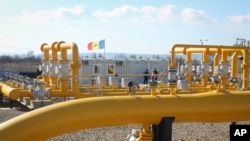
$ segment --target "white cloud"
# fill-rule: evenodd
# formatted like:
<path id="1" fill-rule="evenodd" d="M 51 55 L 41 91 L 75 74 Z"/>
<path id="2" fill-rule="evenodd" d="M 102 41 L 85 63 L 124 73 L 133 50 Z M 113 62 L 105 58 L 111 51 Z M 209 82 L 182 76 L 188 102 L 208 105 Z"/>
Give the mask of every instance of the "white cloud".
<path id="1" fill-rule="evenodd" d="M 244 15 L 232 16 L 228 18 L 230 20 L 228 21 L 239 23 L 246 23 L 244 22 L 249 23 L 250 21 L 250 14 L 248 14 Z"/>
<path id="2" fill-rule="evenodd" d="M 114 8 L 113 10 L 109 11 L 100 10 L 96 11 L 91 14 L 92 16 L 97 18 L 101 20 L 102 21 L 106 21 L 106 22 L 113 18 L 117 18 L 122 17 L 123 19 L 127 19 L 130 21 L 139 22 L 144 21 L 148 22 L 148 21 L 152 22 L 152 21 L 156 22 L 161 21 L 167 21 L 170 19 L 171 19 L 176 16 L 178 10 L 177 9 L 174 5 L 166 5 L 160 8 L 152 6 L 144 6 L 140 8 L 128 5 L 125 5 L 118 8 Z"/>
<path id="3" fill-rule="evenodd" d="M 158 9 L 152 6 L 146 6 L 142 7 L 139 11 L 139 14 L 140 12 L 142 16 L 141 16 L 143 20 L 150 21 L 154 20 L 154 14 L 155 14 L 157 10 Z"/>
<path id="4" fill-rule="evenodd" d="M 190 8 L 184 8 L 186 9 L 182 9 L 181 12 L 181 20 L 186 23 L 197 23 L 210 22 L 214 22 L 217 20 L 210 18 L 211 17 L 207 16 L 207 13 L 201 10 L 198 10 Z"/>
<path id="5" fill-rule="evenodd" d="M 81 17 L 84 14 L 85 10 L 85 6 L 79 5 L 74 6 L 76 7 L 70 8 L 60 8 L 52 10 L 44 11 L 46 10 L 32 12 L 30 11 L 23 11 L 21 15 L 19 16 L 12 17 L 8 19 L 8 21 L 13 22 L 40 22 L 51 21 L 55 21 L 61 19 L 65 17 L 73 17 L 77 16 Z"/>
<path id="6" fill-rule="evenodd" d="M 172 19 L 178 16 L 179 12 L 179 10 L 173 5 L 166 5 L 164 6 L 158 10 L 157 17 L 158 15 L 158 20 L 163 21 L 167 21 Z"/>
<path id="7" fill-rule="evenodd" d="M 164 5 L 163 7 L 159 8 L 151 6 L 146 6 L 142 7 L 139 11 L 141 15 L 139 15 L 142 20 L 144 20 L 154 22 L 165 22 L 171 20 L 175 17 L 178 12 L 177 8 L 173 5 Z"/>
<path id="8" fill-rule="evenodd" d="M 132 12 L 133 13 L 137 11 L 137 8 L 129 5 L 125 5 L 119 8 L 115 8 L 111 11 L 98 10 L 92 13 L 91 15 L 94 17 L 98 18 L 102 21 L 107 21 L 112 18 L 124 16 L 125 15 L 130 13 L 128 12 Z"/>
<path id="9" fill-rule="evenodd" d="M 201 10 L 193 9 L 191 8 L 179 9 L 174 5 L 165 5 L 161 7 L 148 6 L 144 6 L 140 8 L 128 5 L 125 5 L 118 8 L 114 8 L 113 10 L 109 11 L 99 10 L 92 13 L 92 16 L 97 18 L 101 20 L 102 21 L 109 21 L 113 18 L 119 18 L 124 19 L 130 21 L 143 23 L 141 22 L 168 22 L 179 21 L 187 23 L 196 23 L 211 22 L 215 22 L 216 20 L 208 16 L 206 12 Z"/>
<path id="10" fill-rule="evenodd" d="M 59 8 L 51 10 L 31 11 L 25 11 L 19 16 L 11 17 L 6 21 L 19 23 L 20 22 L 28 23 L 29 22 L 47 22 L 59 21 L 64 19 L 73 18 L 77 18 L 81 19 L 89 15 L 101 21 L 107 22 L 115 18 L 120 20 L 124 20 L 136 22 L 140 23 L 151 22 L 175 22 L 198 23 L 216 21 L 209 17 L 204 11 L 188 8 L 183 9 L 179 9 L 174 5 L 165 5 L 161 7 L 157 7 L 148 5 L 148 6 L 137 7 L 129 5 L 124 5 L 120 7 L 112 9 L 111 11 L 100 10 L 94 11 L 88 15 L 87 11 L 85 6 L 81 5 L 77 5 L 71 8 Z"/>

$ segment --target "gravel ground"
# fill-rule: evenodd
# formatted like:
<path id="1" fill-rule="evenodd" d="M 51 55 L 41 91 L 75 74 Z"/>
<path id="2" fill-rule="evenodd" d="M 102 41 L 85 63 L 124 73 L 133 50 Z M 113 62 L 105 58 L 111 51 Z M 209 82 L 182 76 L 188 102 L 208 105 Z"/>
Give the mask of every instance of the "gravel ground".
<path id="1" fill-rule="evenodd" d="M 172 140 L 175 141 L 229 141 L 229 128 L 231 123 L 228 122 L 224 123 L 174 123 L 173 125 Z M 49 139 L 47 141 L 128 141 L 127 137 L 131 132 L 132 129 L 139 129 L 142 127 L 139 125 L 130 125 L 126 126 L 111 127 L 91 129 L 83 130 L 76 132 L 66 134 Z M 16 102 L 14 104 L 14 108 L 12 109 L 8 108 L 8 103 L 4 102 L 0 102 L 0 123 L 29 111 L 29 109 Z M 250 120 L 245 122 L 240 122 L 236 124 L 250 124 Z"/>

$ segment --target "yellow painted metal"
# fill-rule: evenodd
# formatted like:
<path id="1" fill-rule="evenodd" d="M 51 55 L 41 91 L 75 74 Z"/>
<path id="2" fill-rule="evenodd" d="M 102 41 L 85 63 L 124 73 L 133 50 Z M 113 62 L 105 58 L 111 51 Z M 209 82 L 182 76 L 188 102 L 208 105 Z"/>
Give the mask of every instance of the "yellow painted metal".
<path id="1" fill-rule="evenodd" d="M 139 132 L 139 136 L 138 141 L 152 141 L 153 139 L 153 133 L 150 129 L 150 125 L 149 124 L 145 124 L 144 126 L 143 124 L 143 128 L 142 131 Z"/>
<path id="2" fill-rule="evenodd" d="M 135 124 L 149 125 L 152 124 L 158 124 L 162 117 L 175 117 L 175 122 L 221 122 L 244 121 L 250 120 L 250 103 L 249 105 L 250 96 L 249 92 L 243 91 L 238 92 L 211 92 L 196 94 L 171 95 L 143 96 L 120 96 L 100 97 L 79 99 L 47 106 L 24 114 L 9 120 L 1 124 L 0 125 L 0 134 L 1 140 L 44 140 L 51 137 L 70 132 L 83 129 L 111 126 Z"/>
<path id="3" fill-rule="evenodd" d="M 170 68 L 174 68 L 176 67 L 175 62 L 176 53 L 181 53 L 181 49 L 183 54 L 185 50 L 186 49 L 190 49 L 188 48 L 194 49 L 198 49 L 199 52 L 202 49 L 209 49 L 207 50 L 209 53 L 209 50 L 214 51 L 216 51 L 213 49 L 218 49 L 218 51 L 219 53 L 221 49 L 231 50 L 233 52 L 236 50 L 240 50 L 242 53 L 250 49 L 243 47 L 230 46 L 214 45 L 202 45 L 186 44 L 176 44 L 172 47 L 171 54 L 171 59 Z M 195 50 L 191 50 L 189 51 L 193 51 Z"/>
<path id="4" fill-rule="evenodd" d="M 245 50 L 242 54 L 243 54 L 243 59 L 244 57 L 243 62 L 242 66 L 241 66 L 243 70 L 242 81 L 243 81 L 241 90 L 247 90 L 248 88 L 249 71 L 249 52 Z"/>
<path id="5" fill-rule="evenodd" d="M 219 60 L 220 54 L 219 53 L 215 53 L 213 65 L 213 69 L 214 68 L 219 65 Z M 215 71 L 214 70 L 213 75 L 215 75 Z"/>
<path id="6" fill-rule="evenodd" d="M 231 75 L 230 73 L 231 77 L 237 77 L 237 61 L 240 54 L 239 52 L 235 52 L 232 56 L 231 63 Z"/>
<path id="7" fill-rule="evenodd" d="M 16 100 L 20 97 L 31 97 L 31 90 L 24 90 L 20 88 L 16 88 L 5 84 L 1 82 L 0 83 L 1 88 L 0 86 L 1 89 L 0 92 L 12 100 Z"/>
<path id="8" fill-rule="evenodd" d="M 61 57 L 60 61 L 63 62 L 68 61 L 67 54 L 67 50 L 70 49 L 72 54 L 72 57 L 70 65 L 71 69 L 71 90 L 73 94 L 74 94 L 76 98 L 81 98 L 81 95 L 79 95 L 79 86 L 78 82 L 79 78 L 79 70 L 80 66 L 79 59 L 79 54 L 77 45 L 74 43 L 69 43 L 61 42 L 60 44 L 59 42 L 58 49 L 59 49 L 61 53 Z"/>
<path id="9" fill-rule="evenodd" d="M 143 129 L 140 133 L 140 140 L 152 140 L 152 133 L 149 129 L 149 124 L 158 124 L 162 117 L 176 116 L 175 122 L 226 122 L 250 120 L 250 95 L 249 91 L 228 91 L 226 85 L 228 77 L 221 77 L 221 82 L 217 87 L 211 86 L 208 87 L 206 83 L 202 86 L 197 85 L 184 91 L 176 89 L 177 85 L 171 84 L 155 87 L 151 87 L 151 92 L 147 92 L 139 91 L 135 94 L 131 94 L 127 91 L 117 89 L 117 87 L 103 87 L 101 91 L 98 87 L 90 86 L 96 89 L 96 93 L 79 92 L 79 87 L 78 83 L 80 66 L 78 48 L 75 43 L 66 43 L 62 41 L 52 43 L 52 45 L 42 44 L 41 49 L 44 54 L 43 59 L 44 63 L 69 62 L 71 70 L 71 89 L 67 85 L 68 78 L 59 78 L 60 86 L 57 86 L 58 76 L 44 75 L 45 87 L 50 88 L 50 93 L 51 97 L 56 96 L 73 96 L 77 98 L 85 98 L 61 103 L 35 110 L 12 119 L 4 123 L 0 124 L 0 137 L 4 140 L 43 140 L 58 135 L 82 129 L 110 126 L 134 124 L 143 124 Z M 191 53 L 202 53 L 202 63 L 208 63 L 208 55 L 215 52 L 214 61 L 214 67 L 219 65 L 219 62 L 224 63 L 229 63 L 227 57 L 232 55 L 231 70 L 231 76 L 234 77 L 237 75 L 237 59 L 239 55 L 243 56 L 242 68 L 243 70 L 243 85 L 241 90 L 248 90 L 249 64 L 249 49 L 244 47 L 204 45 L 175 44 L 171 51 L 171 61 L 170 68 L 176 68 L 175 63 L 175 53 L 184 53 L 187 57 L 186 63 L 192 62 Z M 12 100 L 16 100 L 20 97 L 32 97 L 31 90 L 24 90 L 12 84 L 0 83 L 0 91 Z M 67 50 L 71 50 L 72 56 L 71 62 L 67 56 Z M 207 76 L 202 76 L 203 81 L 207 82 Z M 59 51 L 61 54 L 60 59 L 56 58 Z M 191 80 L 191 76 L 187 74 L 186 79 Z M 163 89 L 170 92 L 164 95 Z M 136 74 L 136 76 L 143 76 L 143 74 Z M 234 85 L 229 86 L 233 89 Z M 26 126 L 25 130 L 21 129 Z M 218 90 L 212 92 L 213 89 Z M 124 74 L 126 77 L 128 74 Z"/>
<path id="10" fill-rule="evenodd" d="M 50 50 L 52 50 L 52 46 L 47 44 L 48 43 L 43 43 L 40 48 L 43 53 L 43 58 L 42 59 L 44 63 L 49 63 L 50 59 L 50 55 L 49 54 Z M 49 75 L 47 74 L 43 74 L 43 80 L 45 84 L 45 87 L 49 87 L 50 86 Z"/>
<path id="11" fill-rule="evenodd" d="M 50 59 L 50 63 L 57 64 L 58 62 L 58 55 L 57 53 L 59 52 L 58 47 L 57 47 L 59 43 L 60 43 L 62 42 L 57 43 L 59 42 L 53 42 L 51 46 L 51 50 L 52 54 Z M 58 88 L 57 84 L 58 76 L 56 75 L 50 75 L 51 85 L 51 86 L 53 90 L 57 90 Z"/>
<path id="12" fill-rule="evenodd" d="M 238 52 L 242 53 L 244 60 L 243 58 L 243 63 L 241 67 L 242 67 L 243 71 L 242 77 L 243 79 L 242 86 L 241 90 L 247 90 L 248 88 L 249 67 L 249 51 L 250 49 L 245 47 L 226 46 L 207 45 L 200 45 L 182 44 L 177 44 L 173 46 L 171 52 L 171 59 L 170 68 L 176 68 L 175 61 L 175 54 L 180 52 L 182 49 L 183 53 L 185 53 L 187 49 L 191 48 L 192 49 L 196 49 L 199 51 L 203 51 L 203 62 L 207 62 L 209 60 L 205 59 L 209 57 L 204 55 L 208 54 L 210 49 L 218 49 L 218 53 L 220 53 L 222 54 L 222 58 L 221 62 L 224 63 L 228 63 L 227 59 L 227 55 L 228 57 L 229 53 Z M 219 86 L 224 86 L 226 82 L 226 78 L 223 78 L 223 80 Z M 190 57 L 186 57 L 189 59 L 190 61 Z M 202 50 L 206 49 L 205 50 L 205 51 Z M 193 51 L 195 50 L 190 50 Z M 218 89 L 220 89 L 219 87 Z M 172 92 L 171 94 L 173 94 Z"/>

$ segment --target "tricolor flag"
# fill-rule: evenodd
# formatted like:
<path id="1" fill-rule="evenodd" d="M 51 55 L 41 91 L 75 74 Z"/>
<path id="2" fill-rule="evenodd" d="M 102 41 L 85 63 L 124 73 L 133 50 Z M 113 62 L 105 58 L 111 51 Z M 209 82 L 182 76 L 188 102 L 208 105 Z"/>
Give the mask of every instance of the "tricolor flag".
<path id="1" fill-rule="evenodd" d="M 105 40 L 102 40 L 98 42 L 90 42 L 88 45 L 88 50 L 95 50 L 104 49 L 105 47 Z"/>

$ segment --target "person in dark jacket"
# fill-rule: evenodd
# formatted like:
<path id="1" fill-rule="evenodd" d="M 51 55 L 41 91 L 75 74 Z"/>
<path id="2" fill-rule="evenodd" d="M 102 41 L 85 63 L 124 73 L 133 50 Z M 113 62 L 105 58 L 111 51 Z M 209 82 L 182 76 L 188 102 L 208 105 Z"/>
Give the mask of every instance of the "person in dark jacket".
<path id="1" fill-rule="evenodd" d="M 159 74 L 156 68 L 155 67 L 153 72 L 155 76 L 155 80 L 156 82 L 158 78 L 158 74 Z"/>
<path id="2" fill-rule="evenodd" d="M 143 84 L 148 84 L 149 74 L 149 72 L 147 68 L 146 71 L 142 74 L 144 74 L 144 79 Z"/>
<path id="3" fill-rule="evenodd" d="M 129 89 L 129 93 L 131 93 L 132 92 L 132 88 L 134 84 L 133 81 L 129 81 L 128 85 Z"/>

